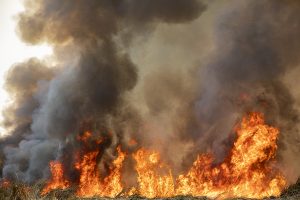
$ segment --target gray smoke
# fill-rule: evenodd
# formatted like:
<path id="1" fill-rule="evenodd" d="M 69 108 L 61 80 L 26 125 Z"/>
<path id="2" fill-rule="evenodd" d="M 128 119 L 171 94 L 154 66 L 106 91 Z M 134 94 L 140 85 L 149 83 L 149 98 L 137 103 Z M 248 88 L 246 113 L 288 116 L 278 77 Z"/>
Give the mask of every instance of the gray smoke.
<path id="1" fill-rule="evenodd" d="M 234 138 L 233 127 L 247 112 L 260 111 L 265 114 L 267 123 L 280 128 L 278 163 L 290 180 L 296 179 L 300 173 L 298 153 L 300 153 L 299 114 L 300 99 L 289 86 L 299 72 L 298 68 L 300 60 L 300 2 L 290 0 L 263 0 L 207 1 L 207 7 L 199 0 L 126 0 L 122 1 L 106 0 L 46 0 L 40 1 L 26 0 L 26 9 L 19 17 L 18 30 L 22 39 L 28 43 L 35 44 L 46 42 L 53 45 L 58 65 L 54 67 L 47 67 L 47 63 L 43 63 L 34 59 L 14 66 L 8 73 L 6 87 L 15 102 L 4 112 L 5 126 L 12 134 L 1 143 L 5 159 L 2 176 L 32 182 L 48 176 L 48 161 L 59 158 L 70 165 L 72 158 L 65 158 L 64 155 L 71 155 L 79 146 L 76 136 L 86 129 L 91 130 L 98 136 L 109 138 L 100 148 L 103 153 L 103 160 L 107 165 L 115 154 L 115 147 L 120 144 L 129 151 L 134 150 L 126 146 L 131 137 L 136 139 L 141 146 L 157 149 L 162 153 L 165 160 L 172 165 L 176 173 L 190 167 L 196 155 L 201 152 L 213 152 L 216 156 L 216 162 L 221 162 L 226 156 Z"/>
<path id="2" fill-rule="evenodd" d="M 136 65 L 131 61 L 126 49 L 133 37 L 154 28 L 158 23 L 184 23 L 195 19 L 200 16 L 205 7 L 202 3 L 196 0 L 155 0 L 147 1 L 127 0 L 123 1 L 107 0 L 64 0 L 45 0 L 41 1 L 27 0 L 25 4 L 25 11 L 19 15 L 18 32 L 24 41 L 31 44 L 46 42 L 53 45 L 58 65 L 54 68 L 48 67 L 36 60 L 30 60 L 12 67 L 6 81 L 7 91 L 12 95 L 13 105 L 4 111 L 5 117 L 4 125 L 10 132 L 10 136 L 2 142 L 5 161 L 3 169 L 3 176 L 12 179 L 18 179 L 29 183 L 48 176 L 48 164 L 50 160 L 62 159 L 63 152 L 74 153 L 69 151 L 78 145 L 75 137 L 86 129 L 94 131 L 101 136 L 110 137 L 109 142 L 106 146 L 115 149 L 116 145 L 121 143 L 126 127 L 138 121 L 138 114 L 123 97 L 136 85 L 138 78 Z"/>
<path id="3" fill-rule="evenodd" d="M 136 105 L 143 120 L 142 124 L 146 124 L 142 129 L 144 143 L 161 151 L 176 170 L 181 171 L 190 166 L 199 152 L 212 152 L 216 157 L 215 163 L 223 161 L 232 145 L 235 136 L 233 127 L 249 112 L 259 111 L 264 113 L 268 124 L 278 127 L 281 133 L 279 140 L 279 151 L 277 157 L 278 163 L 291 182 L 299 177 L 300 172 L 298 155 L 300 151 L 299 116 L 299 101 L 287 86 L 293 79 L 289 77 L 290 72 L 299 74 L 299 70 L 295 71 L 299 65 L 299 42 L 300 22 L 299 18 L 300 4 L 294 1 L 262 1 L 218 1 L 210 3 L 205 13 L 194 24 L 174 27 L 161 25 L 155 35 L 156 39 L 149 41 L 149 45 L 144 45 L 141 53 L 137 50 L 133 50 L 136 62 L 149 68 L 140 70 L 141 78 L 134 90 L 134 96 L 130 98 Z M 200 31 L 197 29 L 207 29 L 207 32 Z M 185 50 L 178 50 L 178 46 Z M 299 88 L 295 84 L 291 87 Z M 195 59 L 197 56 L 202 59 Z M 298 78 L 294 73 L 293 77 Z"/>
<path id="4" fill-rule="evenodd" d="M 197 135 L 196 138 L 200 138 L 198 144 L 203 148 L 212 148 L 218 159 L 222 160 L 228 151 L 228 138 L 231 134 L 233 125 L 246 113 L 253 111 L 260 111 L 264 113 L 268 123 L 278 127 L 281 131 L 279 148 L 280 152 L 279 156 L 282 163 L 289 163 L 290 169 L 295 170 L 291 175 L 297 180 L 300 171 L 298 166 L 299 160 L 296 155 L 300 153 L 299 126 L 299 113 L 296 107 L 294 98 L 283 81 L 285 74 L 292 69 L 299 66 L 300 57 L 299 53 L 300 49 L 300 4 L 296 1 L 274 1 L 264 0 L 262 1 L 235 1 L 234 5 L 226 6 L 225 10 L 217 19 L 215 26 L 215 50 L 205 68 L 201 70 L 202 80 L 200 99 L 196 102 L 197 114 L 201 120 L 200 131 L 201 136 Z M 295 157 L 293 163 L 288 161 L 291 157 Z M 289 170 L 286 165 L 285 170 Z"/>
<path id="5" fill-rule="evenodd" d="M 299 44 L 300 22 L 299 18 L 300 4 L 295 1 L 216 1 L 209 4 L 205 13 L 195 22 L 190 25 L 185 25 L 174 27 L 161 25 L 155 35 L 156 39 L 149 41 L 149 45 L 144 45 L 145 50 L 141 53 L 136 49 L 134 53 L 136 62 L 149 67 L 140 71 L 143 77 L 135 88 L 133 101 L 139 100 L 136 106 L 140 112 L 146 125 L 143 129 L 143 142 L 152 147 L 159 149 L 172 164 L 174 168 L 180 172 L 190 166 L 200 152 L 212 152 L 216 157 L 215 163 L 223 161 L 232 145 L 235 136 L 233 128 L 247 112 L 259 111 L 264 113 L 268 124 L 280 128 L 279 149 L 277 157 L 278 163 L 291 182 L 299 177 L 300 172 L 298 155 L 300 151 L 299 114 L 299 100 L 290 89 L 297 91 L 297 82 L 292 78 L 297 78 L 299 62 Z M 291 89 L 287 86 L 291 81 L 295 82 Z"/>

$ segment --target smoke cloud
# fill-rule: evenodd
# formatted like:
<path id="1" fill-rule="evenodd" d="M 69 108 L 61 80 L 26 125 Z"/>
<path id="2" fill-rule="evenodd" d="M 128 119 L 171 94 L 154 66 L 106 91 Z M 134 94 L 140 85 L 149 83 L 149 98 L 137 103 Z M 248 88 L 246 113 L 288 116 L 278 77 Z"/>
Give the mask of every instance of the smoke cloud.
<path id="1" fill-rule="evenodd" d="M 253 111 L 261 111 L 266 115 L 267 123 L 278 127 L 280 131 L 278 161 L 286 176 L 292 181 L 300 176 L 299 160 L 297 156 L 300 152 L 299 117 L 299 98 L 289 86 L 298 71 L 300 44 L 300 3 L 291 0 L 219 1 L 175 0 L 126 0 L 122 1 L 106 0 L 44 0 L 40 1 L 26 0 L 25 11 L 19 14 L 18 33 L 25 42 L 35 44 L 46 42 L 53 45 L 56 63 L 54 67 L 45 61 L 33 59 L 14 65 L 7 74 L 6 89 L 11 95 L 13 102 L 4 112 L 4 125 L 11 134 L 1 142 L 4 155 L 3 177 L 30 182 L 45 178 L 49 175 L 48 166 L 49 161 L 58 159 L 70 164 L 74 158 L 66 158 L 63 154 L 71 154 L 81 146 L 75 138 L 86 130 L 92 130 L 96 137 L 108 138 L 101 148 L 102 152 L 100 161 L 102 165 L 108 164 L 116 154 L 115 149 L 119 144 L 128 151 L 135 150 L 127 144 L 130 139 L 136 139 L 139 146 L 151 147 L 160 151 L 165 159 L 173 166 L 175 173 L 184 170 L 193 162 L 196 155 L 202 152 L 213 152 L 216 156 L 215 162 L 221 162 L 226 156 L 235 136 L 233 128 L 245 113 Z"/>
<path id="2" fill-rule="evenodd" d="M 296 180 L 299 175 L 299 168 L 295 166 L 297 162 L 291 163 L 287 161 L 291 156 L 296 158 L 299 151 L 299 132 L 298 128 L 299 120 L 299 113 L 295 104 L 296 101 L 283 81 L 284 75 L 292 69 L 299 66 L 299 40 L 297 35 L 300 33 L 299 27 L 300 23 L 299 16 L 300 4 L 293 1 L 256 1 L 250 2 L 242 1 L 236 4 L 228 6 L 226 11 L 220 15 L 215 24 L 215 50 L 207 65 L 201 72 L 206 76 L 202 76 L 202 85 L 201 98 L 196 102 L 197 114 L 203 124 L 200 129 L 200 133 L 205 135 L 205 144 L 202 137 L 199 143 L 215 147 L 213 150 L 222 157 L 228 145 L 223 143 L 227 140 L 228 134 L 219 135 L 225 132 L 230 133 L 237 118 L 240 118 L 242 114 L 255 110 L 261 111 L 265 114 L 268 123 L 276 125 L 281 130 L 280 142 L 279 146 L 281 159 L 293 169 L 298 168 L 292 175 Z"/>
<path id="3" fill-rule="evenodd" d="M 201 2 L 194 0 L 182 0 L 146 1 L 142 3 L 134 0 L 122 1 L 100 0 L 80 1 L 72 1 L 48 0 L 42 1 L 26 0 L 25 5 L 25 11 L 19 14 L 18 31 L 22 39 L 27 43 L 34 44 L 45 42 L 52 44 L 59 64 L 55 69 L 47 67 L 39 61 L 33 60 L 14 66 L 9 73 L 7 79 L 7 89 L 13 99 L 13 105 L 4 111 L 5 117 L 4 123 L 6 128 L 11 130 L 10 136 L 3 143 L 5 159 L 3 170 L 3 176 L 28 182 L 32 182 L 48 176 L 47 166 L 50 160 L 62 159 L 62 152 L 68 151 L 77 145 L 76 135 L 86 128 L 97 131 L 100 136 L 110 137 L 108 147 L 114 149 L 121 141 L 127 126 L 138 120 L 138 115 L 123 96 L 135 87 L 138 79 L 137 67 L 132 61 L 125 48 L 133 36 L 143 34 L 143 29 L 148 31 L 152 29 L 159 23 L 182 23 L 191 21 L 199 17 L 205 7 Z"/>

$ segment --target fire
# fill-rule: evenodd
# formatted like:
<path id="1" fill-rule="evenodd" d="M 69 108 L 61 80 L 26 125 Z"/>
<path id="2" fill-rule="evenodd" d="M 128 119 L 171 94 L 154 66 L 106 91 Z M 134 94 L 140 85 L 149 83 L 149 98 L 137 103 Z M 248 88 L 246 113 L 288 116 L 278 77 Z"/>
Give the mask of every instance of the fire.
<path id="1" fill-rule="evenodd" d="M 5 179 L 4 179 L 0 181 L 0 188 L 9 188 L 11 186 L 11 182 L 9 180 Z"/>
<path id="2" fill-rule="evenodd" d="M 273 160 L 277 147 L 276 143 L 279 132 L 278 129 L 269 126 L 265 124 L 263 115 L 259 113 L 251 113 L 248 117 L 244 117 L 240 125 L 237 129 L 237 136 L 232 149 L 226 159 L 221 163 L 217 165 L 213 165 L 214 160 L 213 155 L 207 154 L 199 155 L 188 172 L 184 173 L 173 179 L 172 173 L 170 168 L 161 163 L 158 153 L 149 151 L 142 149 L 132 156 L 137 161 L 136 168 L 138 175 L 138 179 L 139 187 L 136 191 L 137 194 L 150 198 L 155 197 L 168 197 L 180 195 L 204 196 L 222 199 L 232 197 L 238 197 L 261 198 L 269 196 L 279 196 L 286 184 L 285 179 L 277 169 L 273 167 Z M 159 175 L 162 170 L 168 171 L 167 175 Z"/>
<path id="3" fill-rule="evenodd" d="M 174 184 L 171 169 L 160 161 L 160 156 L 158 152 L 151 152 L 144 149 L 139 149 L 136 153 L 132 155 L 136 162 L 135 168 L 138 174 L 138 182 L 139 188 L 138 186 L 139 195 L 150 198 L 159 197 L 168 197 L 174 195 Z M 133 189 L 136 190 L 136 188 Z"/>
<path id="4" fill-rule="evenodd" d="M 134 146 L 138 144 L 136 140 L 132 139 L 130 139 L 128 143 L 129 146 Z"/>
<path id="5" fill-rule="evenodd" d="M 281 192 L 286 186 L 285 178 L 275 166 L 275 158 L 277 147 L 277 142 L 279 131 L 278 129 L 265 124 L 264 117 L 261 113 L 252 113 L 242 119 L 241 123 L 236 128 L 236 138 L 233 144 L 232 148 L 223 162 L 218 164 L 214 163 L 214 156 L 210 154 L 199 154 L 189 170 L 177 176 L 173 174 L 171 167 L 164 163 L 161 158 L 159 152 L 155 151 L 151 151 L 144 148 L 138 150 L 131 155 L 135 162 L 135 169 L 137 173 L 137 186 L 124 191 L 121 170 L 123 166 L 123 162 L 126 156 L 119 146 L 117 149 L 118 155 L 109 168 L 109 173 L 106 177 L 102 177 L 98 169 L 97 160 L 99 156 L 99 150 L 88 151 L 75 163 L 75 167 L 80 173 L 78 189 L 76 193 L 78 197 L 88 197 L 99 196 L 106 197 L 127 196 L 135 194 L 149 198 L 160 197 L 170 197 L 180 195 L 205 196 L 212 198 L 223 199 L 233 197 L 260 198 L 271 196 L 279 196 Z M 42 192 L 43 195 L 53 189 L 59 188 L 63 189 L 69 186 L 69 182 L 63 179 L 62 165 L 59 163 L 50 163 L 52 179 L 47 185 Z M 90 138 L 92 134 L 88 132 L 80 137 L 81 141 L 85 142 Z"/>
<path id="6" fill-rule="evenodd" d="M 97 196 L 114 197 L 121 193 L 123 188 L 121 182 L 121 173 L 122 163 L 125 158 L 125 155 L 118 146 L 118 157 L 113 161 L 113 165 L 110 169 L 110 174 L 102 180 L 97 166 L 97 157 L 100 151 L 95 151 L 86 153 L 83 157 L 83 159 L 75 164 L 75 168 L 80 171 L 79 186 L 76 194 L 80 197 L 90 197 Z"/>
<path id="7" fill-rule="evenodd" d="M 57 161 L 51 161 L 50 164 L 50 170 L 52 175 L 51 179 L 42 190 L 41 195 L 45 195 L 46 194 L 52 190 L 57 189 L 65 189 L 69 187 L 70 185 L 70 184 L 63 176 L 64 172 L 63 171 L 63 164 Z"/>
<path id="8" fill-rule="evenodd" d="M 85 131 L 82 135 L 78 135 L 76 139 L 81 142 L 85 144 L 87 144 L 90 138 L 91 140 L 92 136 L 92 132 L 88 131 Z M 93 141 L 97 144 L 101 144 L 103 142 L 103 138 L 98 138 Z"/>
<path id="9" fill-rule="evenodd" d="M 85 131 L 83 134 L 83 135 L 80 136 L 80 135 L 77 136 L 77 140 L 81 141 L 86 143 L 88 140 L 92 135 L 93 134 L 89 131 Z"/>
<path id="10" fill-rule="evenodd" d="M 286 183 L 285 179 L 278 170 L 273 167 L 273 163 L 271 159 L 274 158 L 277 147 L 276 143 L 279 132 L 278 129 L 265 125 L 263 115 L 259 113 L 251 113 L 249 117 L 244 117 L 241 124 L 237 129 L 237 138 L 229 155 L 225 161 L 217 166 L 213 167 L 212 163 L 214 158 L 210 155 L 200 155 L 194 163 L 192 167 L 187 174 L 181 175 L 179 176 L 178 181 L 179 186 L 177 190 L 177 194 L 190 194 L 194 196 L 206 196 L 214 198 L 219 197 L 219 198 L 238 197 L 261 198 L 269 196 L 279 196 Z"/>

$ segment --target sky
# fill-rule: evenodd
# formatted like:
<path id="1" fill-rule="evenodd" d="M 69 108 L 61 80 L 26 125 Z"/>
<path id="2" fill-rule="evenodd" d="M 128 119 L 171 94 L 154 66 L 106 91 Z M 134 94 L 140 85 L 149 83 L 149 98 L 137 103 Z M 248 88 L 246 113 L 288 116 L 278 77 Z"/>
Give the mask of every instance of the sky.
<path id="1" fill-rule="evenodd" d="M 15 63 L 21 62 L 31 57 L 35 57 L 42 58 L 46 56 L 51 54 L 52 50 L 51 47 L 47 46 L 46 44 L 38 46 L 33 46 L 25 43 L 21 41 L 17 34 L 16 29 L 17 18 L 16 15 L 24 9 L 22 4 L 22 0 L 0 0 L 0 62 L 0 113 L 7 103 L 9 103 L 9 98 L 4 89 L 5 75 L 11 66 Z M 3 134 L 4 130 L 0 128 L 0 134 Z M 0 120 L 2 120 L 2 115 L 0 114 Z"/>

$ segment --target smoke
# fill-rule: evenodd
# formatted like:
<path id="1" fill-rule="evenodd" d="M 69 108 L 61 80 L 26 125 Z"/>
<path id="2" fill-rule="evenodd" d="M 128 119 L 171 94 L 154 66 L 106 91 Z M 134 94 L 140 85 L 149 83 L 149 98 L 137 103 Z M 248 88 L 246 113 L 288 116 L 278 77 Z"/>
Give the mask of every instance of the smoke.
<path id="1" fill-rule="evenodd" d="M 27 0 L 25 4 L 26 8 L 19 16 L 18 31 L 22 39 L 27 43 L 36 44 L 46 42 L 53 46 L 57 65 L 51 68 L 48 63 L 33 59 L 13 66 L 7 76 L 6 87 L 14 102 L 4 112 L 4 124 L 11 135 L 0 143 L 4 153 L 3 177 L 31 182 L 47 177 L 49 172 L 47 167 L 50 160 L 61 159 L 67 167 L 74 162 L 73 158 L 64 156 L 73 154 L 81 146 L 75 137 L 87 130 L 92 130 L 96 137 L 108 138 L 101 147 L 101 165 L 108 165 L 115 155 L 116 146 L 120 145 L 128 151 L 135 150 L 127 144 L 130 139 L 138 140 L 138 145 L 157 149 L 172 166 L 176 173 L 190 166 L 199 152 L 212 152 L 216 157 L 215 162 L 220 162 L 225 158 L 234 139 L 233 128 L 245 113 L 253 111 L 260 111 L 264 113 L 268 124 L 279 127 L 280 132 L 278 160 L 280 166 L 291 181 L 300 175 L 298 155 L 299 151 L 300 137 L 298 129 L 299 119 L 299 100 L 289 85 L 299 72 L 300 57 L 298 53 L 300 49 L 300 3 L 288 0 L 220 1 L 203 2 L 195 0 L 126 0 L 122 1 L 106 0 L 45 0 L 41 1 Z"/>
<path id="2" fill-rule="evenodd" d="M 261 111 L 266 114 L 267 123 L 277 126 L 281 132 L 279 148 L 280 152 L 280 162 L 285 163 L 285 169 L 292 169 L 293 180 L 298 178 L 300 170 L 297 166 L 298 160 L 291 162 L 290 157 L 296 159 L 299 152 L 299 113 L 295 106 L 295 99 L 283 81 L 284 75 L 289 71 L 299 65 L 300 58 L 299 53 L 300 41 L 298 37 L 300 30 L 300 22 L 299 18 L 300 4 L 294 1 L 240 1 L 233 5 L 228 5 L 217 19 L 214 28 L 215 50 L 205 67 L 201 70 L 202 78 L 202 88 L 200 97 L 196 104 L 197 114 L 201 120 L 200 131 L 201 135 L 198 144 L 207 148 L 213 147 L 213 151 L 218 155 L 219 160 L 224 158 L 229 146 L 226 142 L 237 119 L 247 112 L 254 111 Z"/>
<path id="3" fill-rule="evenodd" d="M 215 163 L 223 161 L 232 145 L 234 137 L 234 126 L 247 112 L 260 111 L 264 113 L 268 124 L 278 127 L 280 131 L 278 159 L 281 166 L 291 181 L 298 178 L 300 170 L 297 165 L 299 149 L 298 115 L 297 100 L 285 83 L 293 80 L 286 75 L 299 66 L 299 57 L 298 53 L 299 43 L 299 3 L 291 1 L 235 1 L 230 3 L 223 1 L 210 3 L 205 13 L 197 20 L 189 25 L 171 26 L 161 25 L 151 41 L 134 51 L 136 62 L 147 67 L 139 72 L 142 77 L 135 88 L 134 101 L 146 125 L 143 130 L 143 142 L 160 150 L 173 165 L 173 169 L 180 171 L 190 166 L 199 152 L 212 152 L 216 157 Z"/>
<path id="4" fill-rule="evenodd" d="M 160 150 L 172 165 L 172 169 L 180 171 L 190 166 L 199 152 L 212 152 L 216 157 L 215 163 L 221 162 L 228 154 L 235 136 L 234 127 L 246 113 L 254 111 L 264 112 L 268 124 L 278 127 L 281 133 L 279 140 L 279 151 L 277 157 L 278 163 L 291 182 L 299 177 L 300 170 L 298 166 L 299 140 L 299 112 L 296 98 L 286 84 L 294 79 L 289 78 L 289 73 L 299 73 L 296 69 L 299 65 L 299 10 L 299 3 L 292 1 L 234 1 L 234 4 L 219 1 L 210 3 L 205 13 L 196 21 L 189 25 L 183 25 L 172 27 L 161 25 L 151 41 L 134 51 L 136 62 L 148 67 L 139 71 L 142 78 L 134 90 L 134 96 L 131 100 L 139 110 L 145 125 L 142 130 L 143 136 L 143 143 Z M 138 51 L 143 48 L 142 52 Z"/>
<path id="5" fill-rule="evenodd" d="M 45 0 L 41 1 L 27 0 L 25 4 L 25 11 L 19 15 L 18 32 L 24 41 L 31 44 L 46 42 L 53 45 L 58 65 L 54 69 L 39 61 L 31 60 L 12 67 L 7 78 L 7 90 L 12 95 L 13 104 L 4 111 L 5 117 L 4 126 L 11 131 L 10 137 L 3 141 L 5 160 L 2 176 L 27 182 L 31 182 L 47 177 L 49 160 L 62 159 L 62 153 L 70 151 L 77 146 L 76 136 L 84 129 L 89 129 L 96 132 L 98 136 L 109 137 L 109 144 L 105 146 L 114 149 L 120 143 L 130 125 L 138 121 L 138 114 L 123 97 L 136 85 L 138 78 L 137 72 L 138 68 L 132 61 L 126 49 L 133 37 L 155 28 L 158 23 L 184 23 L 196 19 L 206 7 L 201 2 L 194 0 L 184 0 L 142 1 L 128 0 L 124 1 L 100 0 L 81 0 L 75 1 Z M 104 153 L 109 153 L 110 149 L 103 149 Z M 130 130 L 134 131 L 134 126 Z"/>

